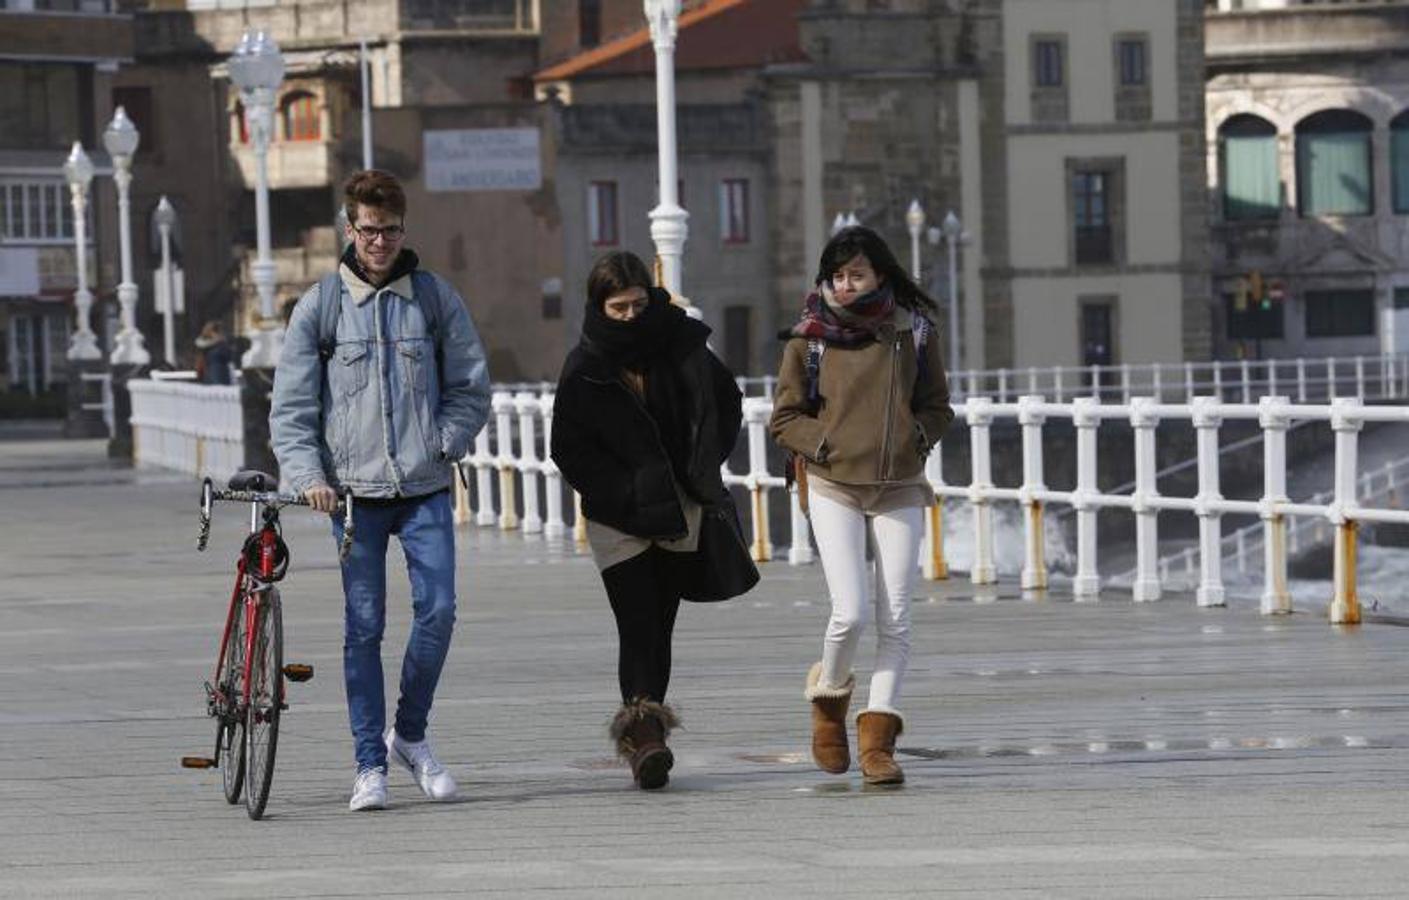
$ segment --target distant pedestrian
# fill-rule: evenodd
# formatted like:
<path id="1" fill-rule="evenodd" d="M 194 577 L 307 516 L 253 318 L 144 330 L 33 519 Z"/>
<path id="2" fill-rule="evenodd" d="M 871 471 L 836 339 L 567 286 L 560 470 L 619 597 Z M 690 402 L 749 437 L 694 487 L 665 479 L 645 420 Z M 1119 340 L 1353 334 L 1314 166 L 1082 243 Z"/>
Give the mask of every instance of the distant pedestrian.
<path id="1" fill-rule="evenodd" d="M 579 345 L 568 354 L 558 385 L 553 416 L 551 456 L 569 483 L 581 494 L 588 540 L 616 619 L 619 637 L 618 676 L 622 705 L 608 729 L 619 754 L 630 761 L 634 780 L 643 790 L 665 786 L 674 759 L 665 741 L 679 720 L 665 701 L 671 670 L 672 635 L 680 600 L 690 595 L 704 548 L 700 533 L 712 533 L 718 510 L 727 507 L 720 469 L 735 443 L 741 423 L 741 396 L 731 374 L 705 344 L 711 330 L 671 303 L 667 291 L 653 287 L 646 265 L 632 253 L 616 252 L 599 259 L 588 277 L 584 327 Z"/>
<path id="2" fill-rule="evenodd" d="M 197 349 L 196 366 L 197 379 L 200 383 L 218 385 L 228 385 L 232 383 L 232 367 L 233 351 L 220 322 L 213 320 L 207 322 L 194 342 Z"/>
<path id="3" fill-rule="evenodd" d="M 406 199 L 401 183 L 388 173 L 371 169 L 351 175 L 344 190 L 347 246 L 337 270 L 299 299 L 289 325 L 275 377 L 270 425 L 283 480 L 321 512 L 334 512 L 341 492 L 355 496 L 355 540 L 341 570 L 345 603 L 343 672 L 357 767 L 349 808 L 358 811 L 386 806 L 388 759 L 407 769 L 429 800 L 454 799 L 457 783 L 433 752 L 425 731 L 456 620 L 455 547 L 450 491 L 453 464 L 465 454 L 490 412 L 490 384 L 483 347 L 464 301 L 447 281 L 421 268 L 416 254 L 404 246 Z M 411 588 L 412 626 L 400 668 L 399 697 L 392 727 L 387 729 L 381 649 L 386 619 L 386 557 L 393 534 L 401 544 Z M 333 537 L 342 539 L 342 518 L 333 516 Z"/>
<path id="4" fill-rule="evenodd" d="M 862 632 L 875 613 L 877 648 L 866 709 L 856 717 L 862 775 L 867 783 L 901 783 L 904 774 L 894 760 L 895 740 L 905 724 L 897 705 L 910 648 L 910 600 L 926 509 L 935 499 L 923 472 L 924 460 L 953 418 L 938 337 L 928 315 L 936 311 L 935 302 L 913 283 L 882 239 L 870 229 L 850 226 L 834 236 L 822 252 L 814 289 L 806 298 L 801 320 L 787 332 L 770 430 L 780 445 L 794 453 L 833 606 L 820 659 L 807 674 L 805 696 L 812 704 L 812 754 L 819 768 L 834 774 L 848 771 L 847 712 L 854 684 L 852 664 Z"/>

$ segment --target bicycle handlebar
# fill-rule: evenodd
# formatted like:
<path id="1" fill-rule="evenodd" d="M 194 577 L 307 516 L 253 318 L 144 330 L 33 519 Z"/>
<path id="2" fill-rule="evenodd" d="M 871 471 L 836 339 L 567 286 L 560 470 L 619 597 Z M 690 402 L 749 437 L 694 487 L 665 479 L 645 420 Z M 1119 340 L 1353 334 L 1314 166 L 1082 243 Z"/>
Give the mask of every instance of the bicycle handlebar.
<path id="1" fill-rule="evenodd" d="M 241 491 L 215 488 L 211 478 L 203 479 L 200 514 L 200 528 L 196 549 L 203 552 L 208 545 L 213 501 L 247 502 L 276 507 L 291 506 L 310 506 L 309 500 L 303 496 L 275 492 Z M 355 531 L 353 516 L 354 501 L 351 494 L 343 494 L 337 510 L 343 512 L 343 535 L 339 549 L 340 562 L 346 562 L 351 549 Z"/>

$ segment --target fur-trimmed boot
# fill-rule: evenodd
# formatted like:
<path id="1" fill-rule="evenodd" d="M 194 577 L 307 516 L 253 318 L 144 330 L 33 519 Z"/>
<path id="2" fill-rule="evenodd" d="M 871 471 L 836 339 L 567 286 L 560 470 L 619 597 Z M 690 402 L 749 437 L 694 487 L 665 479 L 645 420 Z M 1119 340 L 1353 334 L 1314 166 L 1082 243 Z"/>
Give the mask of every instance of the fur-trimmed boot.
<path id="1" fill-rule="evenodd" d="M 815 762 L 821 770 L 834 774 L 844 773 L 849 770 L 850 760 L 847 732 L 847 713 L 855 682 L 854 675 L 849 675 L 845 684 L 837 688 L 824 687 L 819 684 L 822 665 L 820 661 L 813 664 L 808 674 L 804 696 L 812 705 L 812 754 Z"/>
<path id="2" fill-rule="evenodd" d="M 609 733 L 620 756 L 629 761 L 635 783 L 642 789 L 651 790 L 663 787 L 668 783 L 668 774 L 673 765 L 673 755 L 665 743 L 671 730 L 679 726 L 679 719 L 673 710 L 667 705 L 639 697 L 621 708 L 614 717 L 609 727 Z"/>
<path id="3" fill-rule="evenodd" d="M 865 783 L 875 785 L 904 783 L 904 773 L 894 759 L 896 738 L 903 730 L 903 719 L 898 713 L 866 709 L 857 715 L 857 726 L 860 763 Z"/>

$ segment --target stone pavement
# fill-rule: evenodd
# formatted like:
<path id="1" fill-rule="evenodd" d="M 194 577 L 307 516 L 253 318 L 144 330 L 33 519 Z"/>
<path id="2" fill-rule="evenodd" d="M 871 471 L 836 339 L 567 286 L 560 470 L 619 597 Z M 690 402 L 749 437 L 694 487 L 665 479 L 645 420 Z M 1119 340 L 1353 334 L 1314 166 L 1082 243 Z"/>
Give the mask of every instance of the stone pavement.
<path id="1" fill-rule="evenodd" d="M 1409 895 L 1409 705 L 1407 632 L 1381 623 L 1336 630 L 1312 613 L 1267 620 L 1249 604 L 1202 612 L 1185 596 L 1137 606 L 1118 594 L 1084 605 L 1059 595 L 1025 600 L 1010 586 L 978 592 L 961 582 L 922 586 L 914 611 L 915 637 L 901 758 L 910 780 L 901 790 L 863 790 L 859 775 L 824 776 L 809 765 L 803 675 L 817 654 L 826 611 L 819 568 L 770 564 L 753 595 L 727 604 L 682 609 L 671 696 L 686 720 L 670 788 L 644 796 L 611 759 L 603 728 L 614 707 L 615 630 L 595 571 L 585 557 L 481 529 L 461 532 L 461 617 L 431 729 L 442 757 L 462 781 L 461 803 L 427 804 L 402 772 L 393 772 L 391 809 L 357 816 L 344 808 L 353 773 L 340 675 L 340 607 L 334 551 L 325 523 L 297 509 L 284 515 L 294 563 L 284 587 L 287 658 L 315 664 L 315 680 L 291 688 L 267 819 L 256 823 L 221 798 L 218 773 L 179 769 L 181 754 L 208 754 L 213 728 L 204 715 L 201 685 L 212 663 L 242 511 L 226 506 L 205 555 L 194 552 L 196 488 L 184 478 L 107 467 L 97 443 L 0 443 L 0 764 L 0 896 L 528 896 L 1401 897 Z M 404 572 L 393 568 L 388 656 L 397 657 L 408 621 Z"/>

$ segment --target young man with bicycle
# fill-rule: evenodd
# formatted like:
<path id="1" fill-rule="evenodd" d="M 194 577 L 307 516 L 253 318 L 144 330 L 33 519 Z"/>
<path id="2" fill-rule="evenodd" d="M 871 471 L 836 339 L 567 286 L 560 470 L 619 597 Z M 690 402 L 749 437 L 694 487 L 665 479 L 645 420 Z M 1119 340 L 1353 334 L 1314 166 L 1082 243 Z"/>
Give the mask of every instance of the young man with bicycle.
<path id="1" fill-rule="evenodd" d="M 404 246 L 406 199 L 399 181 L 383 171 L 355 172 L 345 187 L 348 247 L 336 273 L 311 288 L 294 307 L 276 374 L 270 422 L 274 448 L 284 481 L 320 511 L 334 512 L 341 492 L 356 497 L 355 538 L 342 570 L 345 604 L 344 666 L 348 707 L 358 769 L 350 803 L 351 810 L 382 809 L 387 803 L 386 773 L 388 758 L 409 770 L 428 799 L 445 801 L 456 796 L 456 782 L 435 757 L 424 733 L 455 620 L 455 564 L 450 491 L 453 464 L 467 452 L 490 411 L 490 386 L 484 350 L 462 298 L 444 279 L 418 268 L 417 254 Z M 401 668 L 400 695 L 392 728 L 384 733 L 386 715 L 380 647 L 385 626 L 386 556 L 391 535 L 400 539 L 410 577 L 414 620 Z M 342 522 L 334 518 L 333 532 L 341 541 Z"/>

